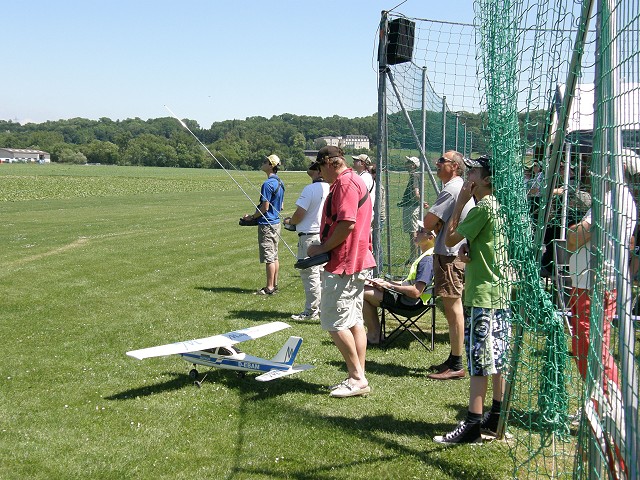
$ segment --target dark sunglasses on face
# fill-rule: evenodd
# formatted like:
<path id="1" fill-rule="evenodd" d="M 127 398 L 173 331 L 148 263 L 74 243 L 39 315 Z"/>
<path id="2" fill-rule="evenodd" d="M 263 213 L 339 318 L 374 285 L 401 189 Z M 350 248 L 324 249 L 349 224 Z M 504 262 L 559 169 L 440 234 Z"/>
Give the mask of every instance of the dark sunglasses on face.
<path id="1" fill-rule="evenodd" d="M 451 160 L 447 159 L 444 157 L 440 157 L 437 161 L 436 163 L 440 164 L 449 163 L 454 163 Z"/>

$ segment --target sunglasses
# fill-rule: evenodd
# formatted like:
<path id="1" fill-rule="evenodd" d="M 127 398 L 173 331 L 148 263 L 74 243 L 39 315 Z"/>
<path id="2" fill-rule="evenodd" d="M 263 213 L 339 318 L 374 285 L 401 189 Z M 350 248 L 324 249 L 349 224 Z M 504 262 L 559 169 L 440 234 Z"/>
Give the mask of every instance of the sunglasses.
<path id="1" fill-rule="evenodd" d="M 450 160 L 445 158 L 446 157 L 441 157 L 435 162 L 439 164 L 449 163 L 453 163 L 454 162 Z"/>

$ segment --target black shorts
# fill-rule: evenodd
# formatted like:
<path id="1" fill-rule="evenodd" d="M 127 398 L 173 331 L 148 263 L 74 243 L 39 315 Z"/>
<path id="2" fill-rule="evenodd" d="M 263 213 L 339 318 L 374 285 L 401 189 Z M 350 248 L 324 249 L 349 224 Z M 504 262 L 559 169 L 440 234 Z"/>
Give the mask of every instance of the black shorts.
<path id="1" fill-rule="evenodd" d="M 407 308 L 418 307 L 422 305 L 422 301 L 420 300 L 415 304 L 408 304 L 402 301 L 403 295 L 397 292 L 390 290 L 384 289 L 383 294 L 383 298 L 381 306 L 386 307 L 400 307 Z"/>

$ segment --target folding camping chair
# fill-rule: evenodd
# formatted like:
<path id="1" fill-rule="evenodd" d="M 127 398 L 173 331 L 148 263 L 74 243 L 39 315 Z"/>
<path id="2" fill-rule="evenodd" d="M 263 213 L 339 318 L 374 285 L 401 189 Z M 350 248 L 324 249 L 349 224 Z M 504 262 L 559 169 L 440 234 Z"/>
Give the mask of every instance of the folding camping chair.
<path id="1" fill-rule="evenodd" d="M 435 340 L 435 332 L 436 312 L 435 299 L 432 295 L 426 304 L 420 303 L 415 306 L 389 306 L 382 303 L 381 306 L 382 311 L 380 325 L 381 330 L 380 341 L 380 345 L 386 347 L 398 338 L 405 331 L 411 333 L 413 336 L 424 348 L 430 349 L 425 343 L 428 338 L 428 334 L 416 323 L 431 311 L 431 350 L 434 350 Z M 398 326 L 387 335 L 386 332 L 386 317 L 387 313 L 393 317 L 398 323 Z"/>

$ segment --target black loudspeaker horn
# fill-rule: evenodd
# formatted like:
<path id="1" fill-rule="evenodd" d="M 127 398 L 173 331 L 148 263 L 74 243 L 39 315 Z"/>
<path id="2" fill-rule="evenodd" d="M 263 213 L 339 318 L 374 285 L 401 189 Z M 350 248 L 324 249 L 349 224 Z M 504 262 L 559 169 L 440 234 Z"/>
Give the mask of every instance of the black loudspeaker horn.
<path id="1" fill-rule="evenodd" d="M 389 31 L 386 55 L 387 64 L 392 65 L 411 61 L 413 49 L 414 41 L 415 23 L 405 18 L 398 18 L 389 22 Z"/>

